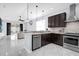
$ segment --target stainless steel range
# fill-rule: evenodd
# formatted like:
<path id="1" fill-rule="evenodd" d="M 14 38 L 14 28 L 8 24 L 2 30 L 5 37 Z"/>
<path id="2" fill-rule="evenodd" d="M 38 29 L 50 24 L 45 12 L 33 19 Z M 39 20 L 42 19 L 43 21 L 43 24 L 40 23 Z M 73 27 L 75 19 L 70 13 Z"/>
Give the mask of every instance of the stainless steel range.
<path id="1" fill-rule="evenodd" d="M 64 46 L 63 44 L 64 47 L 72 50 L 75 51 L 79 52 L 79 33 L 66 33 L 64 36 Z"/>

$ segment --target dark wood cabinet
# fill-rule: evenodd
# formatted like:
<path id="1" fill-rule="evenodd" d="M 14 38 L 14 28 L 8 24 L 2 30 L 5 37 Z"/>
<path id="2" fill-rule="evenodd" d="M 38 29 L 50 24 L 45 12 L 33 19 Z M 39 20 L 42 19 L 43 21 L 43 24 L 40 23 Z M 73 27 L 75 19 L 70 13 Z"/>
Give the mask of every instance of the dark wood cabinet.
<path id="1" fill-rule="evenodd" d="M 54 16 L 54 27 L 59 27 L 59 15 L 55 15 L 57 16 Z"/>
<path id="2" fill-rule="evenodd" d="M 63 35 L 61 34 L 52 34 L 52 41 L 51 42 L 61 46 L 63 46 Z"/>
<path id="3" fill-rule="evenodd" d="M 63 46 L 63 34 L 62 34 L 57 37 L 59 37 L 58 44 L 58 45 Z"/>
<path id="4" fill-rule="evenodd" d="M 53 28 L 55 25 L 55 20 L 54 19 L 56 18 L 52 17 L 51 18 L 51 23 Z"/>
<path id="5" fill-rule="evenodd" d="M 44 46 L 50 43 L 53 43 L 58 45 L 63 46 L 63 34 L 57 34 L 51 33 L 49 34 L 42 34 L 41 37 L 41 45 Z"/>
<path id="6" fill-rule="evenodd" d="M 52 24 L 51 20 L 52 22 L 52 17 L 47 18 L 49 19 L 48 24 L 49 27 L 53 27 L 52 26 L 51 24 Z"/>
<path id="7" fill-rule="evenodd" d="M 66 19 L 66 13 L 63 13 L 49 17 L 48 18 L 48 27 L 65 27 L 66 25 L 66 23 L 64 22 Z"/>
<path id="8" fill-rule="evenodd" d="M 60 34 L 51 33 L 47 34 L 40 34 L 32 35 L 32 51 L 33 51 L 39 48 L 48 44 L 53 43 L 58 45 L 63 46 L 63 34 Z"/>
<path id="9" fill-rule="evenodd" d="M 41 37 L 41 46 L 47 45 L 46 44 L 46 38 L 44 34 L 42 34 Z"/>
<path id="10" fill-rule="evenodd" d="M 43 46 L 49 44 L 51 40 L 51 34 L 42 34 L 41 37 L 41 45 Z"/>
<path id="11" fill-rule="evenodd" d="M 55 25 L 55 19 L 54 21 L 55 17 L 54 16 L 47 18 L 49 19 L 48 22 L 48 27 L 54 27 Z"/>
<path id="12" fill-rule="evenodd" d="M 66 19 L 66 13 L 63 13 L 58 16 L 60 16 L 59 20 L 60 18 L 60 22 L 59 26 L 61 27 L 65 27 L 66 25 L 66 21 L 65 23 Z"/>

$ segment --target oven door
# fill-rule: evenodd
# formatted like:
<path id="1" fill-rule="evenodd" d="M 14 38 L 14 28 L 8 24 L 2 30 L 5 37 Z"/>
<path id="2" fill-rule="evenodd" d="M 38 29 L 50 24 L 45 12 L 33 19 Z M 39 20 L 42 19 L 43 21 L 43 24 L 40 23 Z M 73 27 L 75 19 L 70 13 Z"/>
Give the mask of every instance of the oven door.
<path id="1" fill-rule="evenodd" d="M 68 36 L 64 36 L 64 43 L 70 44 L 73 45 L 78 46 L 78 37 Z"/>

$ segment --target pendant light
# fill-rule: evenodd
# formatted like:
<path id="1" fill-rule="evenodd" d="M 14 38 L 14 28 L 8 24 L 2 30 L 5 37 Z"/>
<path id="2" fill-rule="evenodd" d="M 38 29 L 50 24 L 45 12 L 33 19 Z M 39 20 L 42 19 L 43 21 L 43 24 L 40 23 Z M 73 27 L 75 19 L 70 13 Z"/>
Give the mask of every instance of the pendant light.
<path id="1" fill-rule="evenodd" d="M 27 2 L 27 20 L 28 20 L 30 21 L 26 23 L 29 23 L 31 26 L 33 23 L 33 21 L 31 20 L 29 20 L 29 4 Z"/>
<path id="2" fill-rule="evenodd" d="M 36 5 L 36 22 L 38 19 L 38 5 Z"/>
<path id="3" fill-rule="evenodd" d="M 23 21 L 25 20 L 22 20 L 21 16 L 19 16 L 19 21 Z"/>

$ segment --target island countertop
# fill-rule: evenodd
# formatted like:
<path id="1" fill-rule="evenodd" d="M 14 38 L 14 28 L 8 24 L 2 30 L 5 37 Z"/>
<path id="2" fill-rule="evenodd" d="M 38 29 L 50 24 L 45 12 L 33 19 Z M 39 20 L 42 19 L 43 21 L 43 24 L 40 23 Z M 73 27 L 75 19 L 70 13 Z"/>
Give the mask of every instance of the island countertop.
<path id="1" fill-rule="evenodd" d="M 23 32 L 26 34 L 33 34 L 31 35 L 40 34 L 47 34 L 51 33 L 58 34 L 66 34 L 62 32 L 57 32 L 45 31 L 36 31 L 32 32 L 30 31 L 28 32 Z"/>

